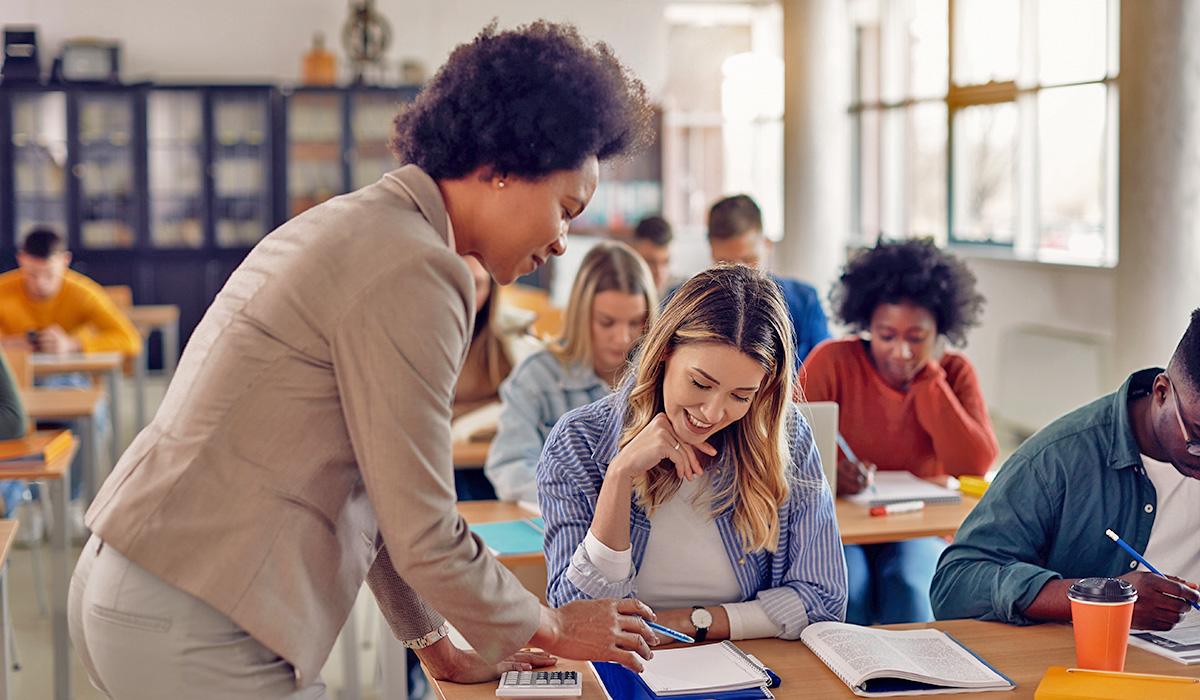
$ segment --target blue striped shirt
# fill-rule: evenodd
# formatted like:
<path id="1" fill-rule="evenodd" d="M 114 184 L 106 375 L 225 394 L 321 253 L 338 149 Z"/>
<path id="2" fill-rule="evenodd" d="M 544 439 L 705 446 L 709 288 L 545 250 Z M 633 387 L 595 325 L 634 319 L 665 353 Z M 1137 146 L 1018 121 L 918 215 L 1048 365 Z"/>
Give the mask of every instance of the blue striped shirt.
<path id="1" fill-rule="evenodd" d="M 793 482 L 787 499 L 779 511 L 779 541 L 775 552 L 746 551 L 733 523 L 733 504 L 715 517 L 718 529 L 741 590 L 741 599 L 730 603 L 758 599 L 768 617 L 782 629 L 781 638 L 794 640 L 809 623 L 844 619 L 847 590 L 845 562 L 831 494 L 823 476 L 810 427 L 795 409 L 789 422 Z M 537 472 L 539 500 L 545 523 L 545 550 L 549 577 L 547 599 L 555 608 L 575 599 L 636 597 L 635 578 L 644 555 L 652 521 L 634 499 L 631 505 L 631 551 L 634 571 L 624 580 L 609 583 L 588 557 L 583 541 L 591 525 L 606 469 L 618 452 L 618 440 L 627 406 L 628 384 L 621 392 L 565 414 L 548 437 Z M 734 469 L 708 470 L 713 479 L 733 479 Z M 730 461 L 727 455 L 717 455 L 722 467 Z"/>

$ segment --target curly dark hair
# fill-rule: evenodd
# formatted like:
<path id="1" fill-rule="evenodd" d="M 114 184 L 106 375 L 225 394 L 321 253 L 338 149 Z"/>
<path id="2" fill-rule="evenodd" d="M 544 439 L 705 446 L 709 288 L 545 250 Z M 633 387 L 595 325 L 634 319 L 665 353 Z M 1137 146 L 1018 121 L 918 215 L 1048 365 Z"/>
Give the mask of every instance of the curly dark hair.
<path id="1" fill-rule="evenodd" d="M 906 300 L 931 312 L 935 319 L 938 332 L 943 335 L 955 346 L 965 345 L 967 330 L 979 323 L 985 298 L 975 290 L 976 279 L 965 263 L 938 248 L 931 239 L 910 239 L 896 242 L 880 241 L 874 248 L 862 249 L 851 258 L 830 294 L 831 307 L 835 315 L 855 331 L 862 331 L 869 327 L 874 312 L 880 304 L 895 304 Z"/>
<path id="2" fill-rule="evenodd" d="M 481 31 L 472 43 L 459 45 L 417 98 L 397 115 L 390 146 L 402 163 L 416 164 L 435 179 L 459 178 L 482 165 L 492 165 L 497 173 L 535 179 L 560 170 L 577 169 L 590 155 L 602 160 L 631 156 L 650 143 L 652 110 L 643 84 L 624 67 L 606 43 L 586 41 L 573 26 L 540 21 L 508 31 L 498 31 L 495 20 Z"/>
<path id="3" fill-rule="evenodd" d="M 1188 326 L 1173 354 L 1171 362 L 1172 368 L 1178 367 L 1182 374 L 1182 378 L 1189 384 L 1193 391 L 1200 390 L 1200 307 L 1192 312 Z"/>

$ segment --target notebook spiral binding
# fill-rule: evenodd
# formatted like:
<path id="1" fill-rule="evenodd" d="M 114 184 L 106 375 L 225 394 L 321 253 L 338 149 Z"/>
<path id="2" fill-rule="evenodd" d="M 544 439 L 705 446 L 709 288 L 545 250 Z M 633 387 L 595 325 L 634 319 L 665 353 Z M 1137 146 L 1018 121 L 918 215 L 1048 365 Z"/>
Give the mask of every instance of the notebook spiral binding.
<path id="1" fill-rule="evenodd" d="M 721 647 L 735 654 L 737 658 L 758 674 L 762 676 L 764 682 L 769 683 L 771 682 L 769 675 L 764 671 L 761 665 L 757 663 L 746 653 L 729 640 L 722 640 Z"/>

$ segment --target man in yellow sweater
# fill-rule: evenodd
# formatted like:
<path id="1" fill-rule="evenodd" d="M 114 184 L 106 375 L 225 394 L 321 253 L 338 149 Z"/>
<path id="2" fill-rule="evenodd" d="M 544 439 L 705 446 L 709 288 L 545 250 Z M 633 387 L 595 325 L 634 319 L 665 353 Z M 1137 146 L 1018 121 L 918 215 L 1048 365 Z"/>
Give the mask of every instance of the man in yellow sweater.
<path id="1" fill-rule="evenodd" d="M 56 353 L 118 351 L 127 356 L 135 356 L 141 353 L 142 340 L 135 328 L 99 285 L 85 276 L 70 270 L 71 255 L 60 236 L 51 229 L 37 228 L 28 234 L 16 256 L 20 268 L 0 275 L 0 330 L 6 346 L 25 346 L 34 351 Z"/>
<path id="2" fill-rule="evenodd" d="M 70 270 L 71 255 L 60 235 L 49 228 L 36 228 L 27 235 L 16 255 L 19 268 L 0 275 L 0 342 L 7 347 L 23 347 L 33 351 L 58 354 L 78 352 L 122 352 L 126 357 L 140 355 L 143 340 L 130 321 L 115 305 L 101 286 L 89 278 Z M 83 534 L 82 514 L 86 504 L 77 500 L 81 490 L 83 471 L 81 456 L 77 454 L 71 466 L 72 490 L 71 516 L 73 534 L 79 536 Z M 90 379 L 81 373 L 38 377 L 38 385 L 70 388 L 90 386 Z M 112 429 L 112 421 L 103 404 L 94 419 L 102 433 Z M 41 539 L 41 520 L 35 516 L 29 524 L 31 536 Z"/>

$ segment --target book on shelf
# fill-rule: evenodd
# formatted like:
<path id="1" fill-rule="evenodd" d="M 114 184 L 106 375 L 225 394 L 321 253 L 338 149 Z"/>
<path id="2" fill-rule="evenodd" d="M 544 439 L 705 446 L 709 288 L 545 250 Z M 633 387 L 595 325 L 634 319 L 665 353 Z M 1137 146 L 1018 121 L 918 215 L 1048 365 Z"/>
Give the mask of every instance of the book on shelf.
<path id="1" fill-rule="evenodd" d="M 481 538 L 494 556 L 541 552 L 543 548 L 544 532 L 544 520 L 540 517 L 506 521 L 502 521 L 470 525 L 470 529 Z"/>
<path id="2" fill-rule="evenodd" d="M 654 657 L 644 662 L 644 670 L 639 675 L 614 662 L 589 662 L 590 667 L 610 700 L 655 700 L 660 697 L 676 700 L 695 700 L 701 698 L 713 700 L 750 700 L 774 698 L 767 687 L 771 680 L 762 665 L 727 639 L 719 643 L 653 651 Z"/>
<path id="3" fill-rule="evenodd" d="M 802 631 L 801 640 L 858 696 L 869 697 L 1011 690 L 1016 684 L 951 636 L 937 629 L 887 630 L 834 622 L 813 623 Z"/>
<path id="4" fill-rule="evenodd" d="M 1129 645 L 1147 650 L 1186 665 L 1190 665 L 1200 663 L 1200 611 L 1190 610 L 1183 619 L 1170 630 L 1165 631 L 1130 630 Z"/>
<path id="5" fill-rule="evenodd" d="M 0 442 L 0 469 L 6 468 L 36 466 L 51 461 L 69 449 L 73 438 L 71 433 L 68 429 L 36 431 L 24 437 Z"/>
<path id="6" fill-rule="evenodd" d="M 946 488 L 932 482 L 922 479 L 907 471 L 877 471 L 874 476 L 875 490 L 866 489 L 846 498 L 850 502 L 867 507 L 873 507 L 909 501 L 922 501 L 927 504 L 956 504 L 961 502 L 962 495 L 959 491 Z"/>

